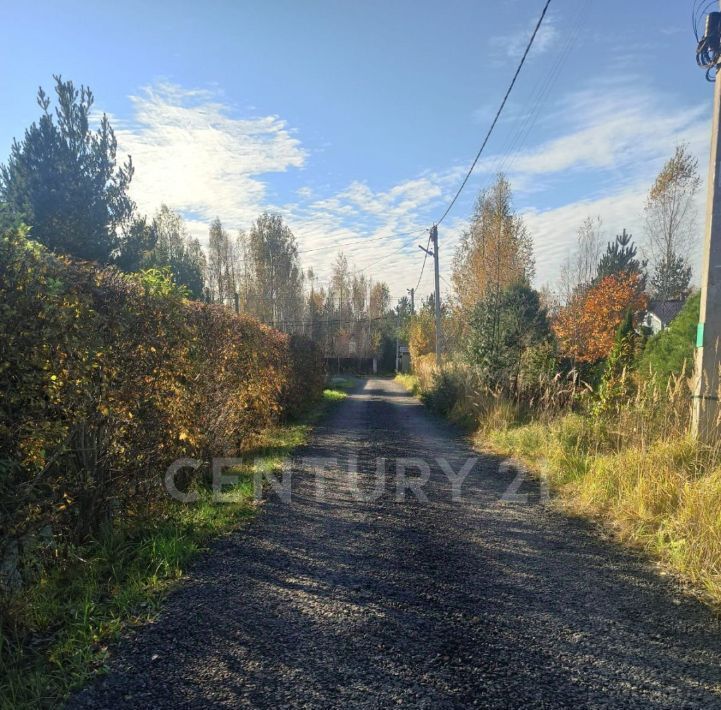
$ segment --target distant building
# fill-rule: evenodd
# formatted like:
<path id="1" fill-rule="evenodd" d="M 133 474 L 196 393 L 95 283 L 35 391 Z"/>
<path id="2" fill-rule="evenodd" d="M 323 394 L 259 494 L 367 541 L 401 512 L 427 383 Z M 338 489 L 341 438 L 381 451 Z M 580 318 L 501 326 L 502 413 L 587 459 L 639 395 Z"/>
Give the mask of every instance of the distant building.
<path id="1" fill-rule="evenodd" d="M 666 328 L 681 310 L 685 302 L 682 300 L 651 300 L 647 309 L 641 322 L 642 325 L 650 329 L 654 335 Z"/>

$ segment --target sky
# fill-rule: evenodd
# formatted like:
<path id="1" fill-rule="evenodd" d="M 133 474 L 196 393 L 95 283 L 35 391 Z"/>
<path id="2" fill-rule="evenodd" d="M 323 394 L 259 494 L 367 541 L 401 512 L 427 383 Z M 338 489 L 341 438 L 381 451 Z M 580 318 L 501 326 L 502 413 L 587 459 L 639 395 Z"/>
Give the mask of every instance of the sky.
<path id="1" fill-rule="evenodd" d="M 451 199 L 482 142 L 544 4 L 543 0 L 254 0 L 81 2 L 5 0 L 0 36 L 0 163 L 6 159 L 11 145 L 38 116 L 36 87 L 52 88 L 52 74 L 92 87 L 97 112 L 109 114 L 122 155 L 131 154 L 136 169 L 130 192 L 141 212 L 152 215 L 163 202 L 183 214 L 192 233 L 206 243 L 209 222 L 217 216 L 228 230 L 248 229 L 262 210 L 281 212 L 298 239 L 301 262 L 324 281 L 340 248 L 357 270 L 388 283 L 394 300 L 417 285 L 419 299 L 433 290 L 433 271 L 418 247 Z M 586 216 L 601 216 L 605 240 L 626 228 L 643 248 L 645 198 L 656 174 L 681 142 L 697 157 L 704 185 L 698 199 L 697 239 L 688 245 L 690 259 L 698 273 L 713 88 L 696 65 L 690 0 L 554 0 L 498 125 L 462 195 L 439 229 L 442 292 L 449 291 L 452 256 L 479 194 L 503 170 L 512 184 L 514 203 L 534 240 L 537 286 L 556 285 L 562 263 L 574 250 L 577 228 Z"/>

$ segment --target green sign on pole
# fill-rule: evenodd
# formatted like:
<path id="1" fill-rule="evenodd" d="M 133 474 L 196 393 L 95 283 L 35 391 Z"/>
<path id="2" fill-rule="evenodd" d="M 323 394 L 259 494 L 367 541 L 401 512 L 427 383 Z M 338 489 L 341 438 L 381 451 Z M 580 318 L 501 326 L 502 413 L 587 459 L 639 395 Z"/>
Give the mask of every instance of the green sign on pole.
<path id="1" fill-rule="evenodd" d="M 696 347 L 699 348 L 703 347 L 704 329 L 704 323 L 699 322 L 697 328 L 696 343 Z"/>

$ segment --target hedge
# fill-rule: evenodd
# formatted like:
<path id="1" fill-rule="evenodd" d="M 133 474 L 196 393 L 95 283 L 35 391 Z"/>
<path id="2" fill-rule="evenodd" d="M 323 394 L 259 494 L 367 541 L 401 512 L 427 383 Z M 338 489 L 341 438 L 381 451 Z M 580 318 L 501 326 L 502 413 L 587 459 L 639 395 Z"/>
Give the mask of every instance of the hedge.
<path id="1" fill-rule="evenodd" d="M 52 539 L 54 546 L 82 542 L 118 519 L 151 513 L 168 499 L 161 483 L 167 466 L 178 457 L 189 457 L 209 461 L 212 456 L 234 456 L 248 449 L 257 434 L 283 417 L 298 413 L 303 404 L 321 395 L 323 383 L 322 357 L 311 341 L 288 336 L 223 307 L 188 301 L 164 274 L 154 271 L 131 275 L 56 256 L 28 238 L 26 229 L 5 233 L 0 239 L 0 539 L 0 564 L 4 564 L 4 586 L 13 582 L 3 561 L 17 543 L 40 537 Z"/>

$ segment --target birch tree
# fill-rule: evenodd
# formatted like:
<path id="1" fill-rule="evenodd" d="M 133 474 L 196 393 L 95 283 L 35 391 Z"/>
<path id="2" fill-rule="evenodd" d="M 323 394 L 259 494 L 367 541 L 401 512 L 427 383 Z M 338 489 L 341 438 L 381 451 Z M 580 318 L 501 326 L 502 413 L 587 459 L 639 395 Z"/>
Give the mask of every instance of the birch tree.
<path id="1" fill-rule="evenodd" d="M 648 194 L 645 207 L 646 230 L 648 239 L 648 249 L 653 271 L 651 282 L 654 297 L 660 299 L 683 298 L 688 293 L 691 277 L 691 267 L 688 260 L 691 245 L 697 240 L 695 200 L 701 183 L 698 173 L 698 162 L 688 151 L 686 146 L 678 146 L 657 177 Z"/>
<path id="2" fill-rule="evenodd" d="M 498 294 L 507 287 L 522 282 L 530 283 L 535 271 L 532 242 L 522 218 L 513 211 L 510 184 L 503 175 L 499 175 L 494 185 L 488 190 L 481 193 L 477 200 L 469 229 L 463 234 L 453 260 L 453 285 L 461 309 L 468 312 L 490 292 Z"/>

